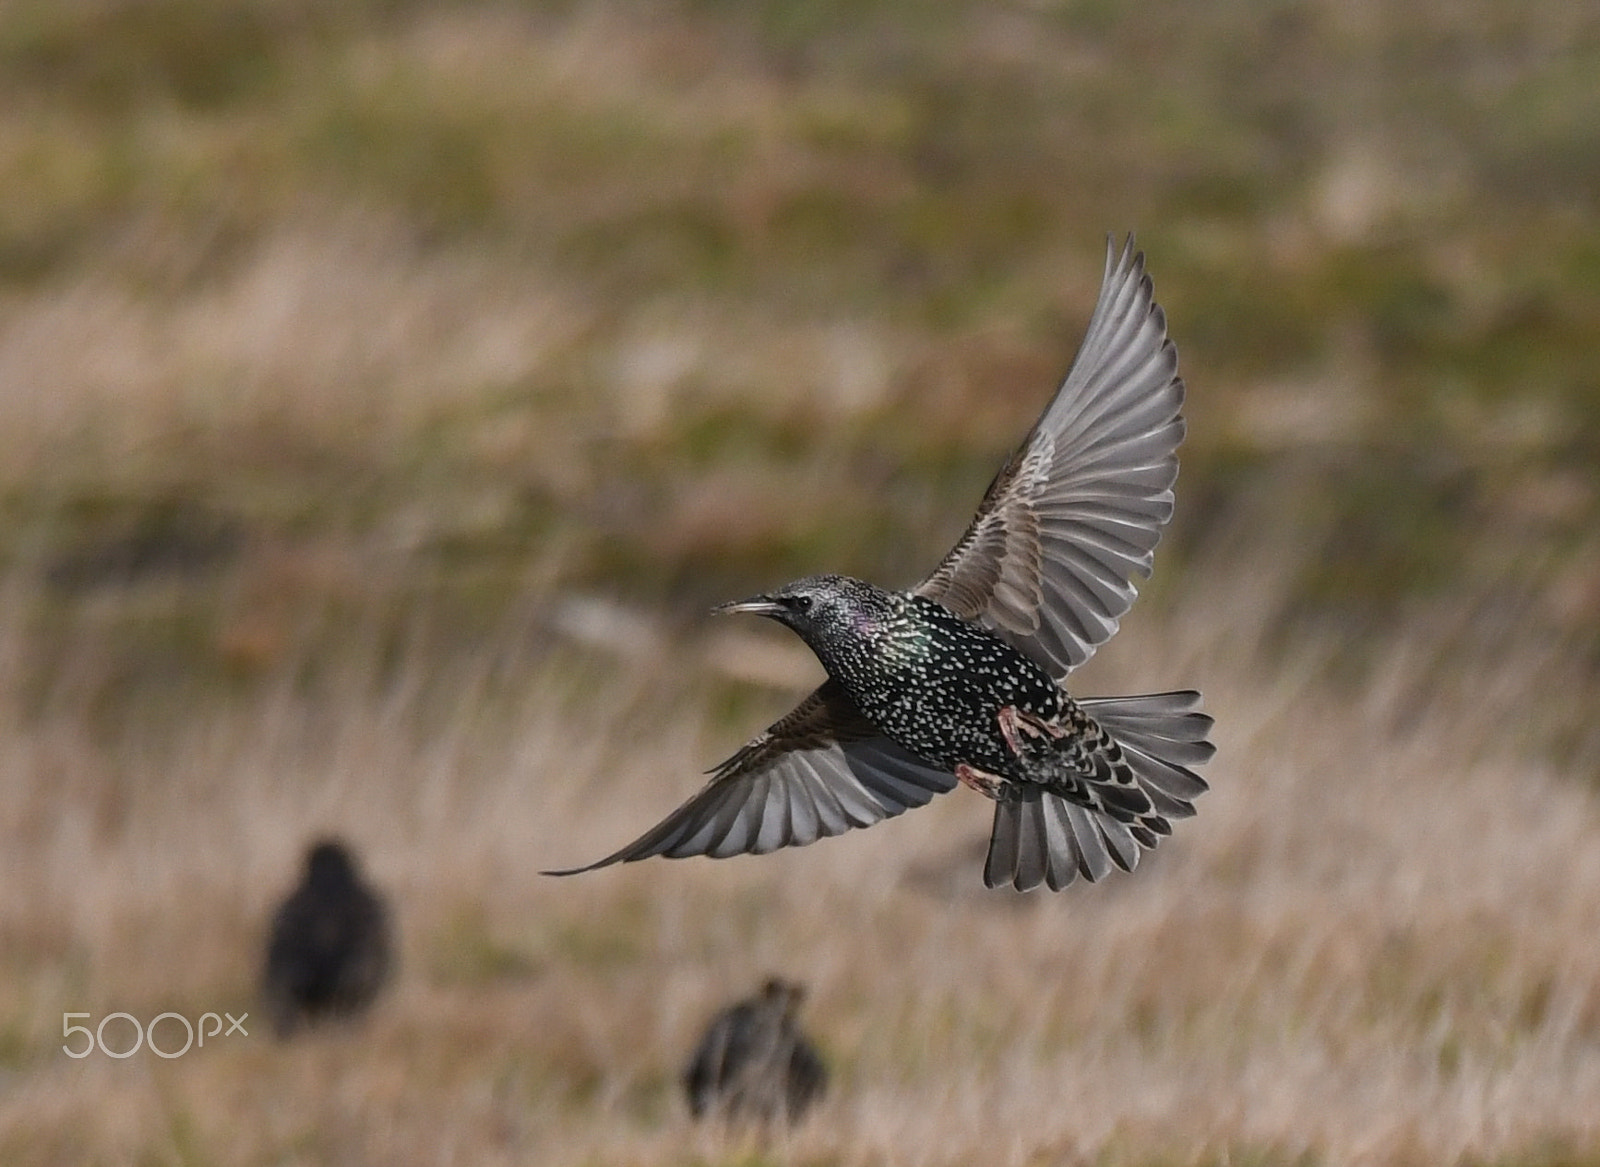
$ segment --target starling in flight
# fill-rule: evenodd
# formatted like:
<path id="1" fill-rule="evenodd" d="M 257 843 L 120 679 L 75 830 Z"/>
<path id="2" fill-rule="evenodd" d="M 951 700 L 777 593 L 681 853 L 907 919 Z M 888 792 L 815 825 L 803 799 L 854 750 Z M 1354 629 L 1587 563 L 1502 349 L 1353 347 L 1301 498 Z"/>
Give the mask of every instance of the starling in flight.
<path id="1" fill-rule="evenodd" d="M 765 1123 L 776 1121 L 795 1122 L 826 1091 L 827 1067 L 799 1029 L 796 1016 L 806 990 L 801 985 L 775 978 L 766 981 L 760 994 L 726 1008 L 714 1017 L 682 1077 L 692 1114 L 697 1118 L 717 1115 L 729 1120 L 750 1119 Z"/>
<path id="2" fill-rule="evenodd" d="M 1172 513 L 1184 389 L 1162 311 L 1131 237 L 1119 255 L 1109 240 L 1103 285 L 1077 358 L 1034 429 L 995 477 L 967 531 L 931 575 L 910 591 L 892 591 L 843 575 L 816 575 L 717 610 L 764 615 L 792 628 L 818 656 L 829 678 L 797 707 L 718 766 L 703 789 L 639 839 L 600 861 L 559 875 L 650 857 L 728 856 L 802 845 L 901 814 L 962 783 L 995 801 L 994 824 L 983 876 L 987 885 L 1060 890 L 1080 875 L 1092 882 L 1116 867 L 1129 872 L 1208 787 L 1192 769 L 1214 755 L 1198 692 L 1074 699 L 1064 689 L 1065 678 L 1113 634 L 1151 568 L 1154 548 Z"/>

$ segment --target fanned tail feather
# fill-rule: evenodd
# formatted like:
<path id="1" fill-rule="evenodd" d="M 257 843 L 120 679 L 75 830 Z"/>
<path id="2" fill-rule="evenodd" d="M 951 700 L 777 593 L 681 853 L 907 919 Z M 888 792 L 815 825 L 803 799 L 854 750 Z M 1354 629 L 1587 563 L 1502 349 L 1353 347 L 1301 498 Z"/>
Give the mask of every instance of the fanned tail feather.
<path id="1" fill-rule="evenodd" d="M 1193 816 L 1193 801 L 1209 787 L 1191 768 L 1211 759 L 1216 748 L 1206 739 L 1214 719 L 1199 711 L 1200 694 L 1191 690 L 1138 696 L 1085 699 L 1077 702 L 1116 742 L 1150 804 L 1147 812 L 1133 815 L 1112 804 L 1095 807 L 1081 805 L 1043 788 L 1025 789 L 1020 796 L 998 802 L 983 880 L 991 888 L 1008 884 L 1021 892 L 1043 885 L 1059 891 L 1080 876 L 1091 883 L 1102 878 L 1114 868 L 1132 872 L 1142 849 L 1152 848 L 1172 830 L 1168 820 Z"/>

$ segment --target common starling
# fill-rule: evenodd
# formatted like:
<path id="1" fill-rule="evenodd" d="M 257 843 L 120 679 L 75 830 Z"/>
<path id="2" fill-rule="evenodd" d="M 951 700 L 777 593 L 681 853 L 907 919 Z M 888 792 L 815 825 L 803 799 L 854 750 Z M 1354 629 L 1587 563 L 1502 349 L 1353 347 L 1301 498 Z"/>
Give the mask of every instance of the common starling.
<path id="1" fill-rule="evenodd" d="M 776 978 L 767 981 L 759 994 L 720 1011 L 712 1020 L 682 1077 L 691 1112 L 697 1118 L 716 1116 L 729 1120 L 748 1119 L 763 1123 L 798 1121 L 826 1089 L 827 1071 L 819 1055 L 798 1028 L 796 1014 L 806 992 L 801 985 Z"/>
<path id="2" fill-rule="evenodd" d="M 816 575 L 717 610 L 767 615 L 799 633 L 823 664 L 829 679 L 790 712 L 719 765 L 704 788 L 641 838 L 595 864 L 550 874 L 565 874 L 653 856 L 758 854 L 867 826 L 921 804 L 961 782 L 996 802 L 984 880 L 988 886 L 1065 888 L 1078 875 L 1097 881 L 1115 866 L 1129 872 L 1208 787 L 1192 769 L 1214 754 L 1197 691 L 1074 700 L 1063 687 L 1066 677 L 1114 633 L 1149 571 L 1161 531 L 1172 515 L 1184 388 L 1161 309 L 1131 236 L 1119 255 L 1109 240 L 1104 281 L 1086 335 L 1065 380 L 1023 444 L 996 475 L 968 529 L 932 574 L 910 591 L 891 591 L 842 575 Z"/>
<path id="3" fill-rule="evenodd" d="M 346 845 L 331 839 L 317 842 L 307 852 L 303 879 L 276 911 L 266 955 L 263 991 L 267 1011 L 279 1036 L 287 1036 L 301 1025 L 324 1017 L 356 1013 L 369 1005 L 387 978 L 391 963 L 391 938 L 387 911 L 381 899 L 362 882 Z"/>

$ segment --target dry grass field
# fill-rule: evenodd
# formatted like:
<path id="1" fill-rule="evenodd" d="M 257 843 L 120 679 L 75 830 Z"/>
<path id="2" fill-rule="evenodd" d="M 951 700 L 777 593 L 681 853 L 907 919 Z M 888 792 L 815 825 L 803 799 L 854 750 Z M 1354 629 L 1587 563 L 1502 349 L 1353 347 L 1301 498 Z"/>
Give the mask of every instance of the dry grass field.
<path id="1" fill-rule="evenodd" d="M 452 1164 L 691 1165 L 1430 1165 L 1561 1167 L 1600 1164 L 1600 344 L 1600 16 L 1583 4 L 1180 3 L 671 0 L 648 4 L 371 0 L 14 0 L 0 9 L 0 1162 L 10 1167 Z M 1201 812 L 1132 875 L 1050 896 L 981 889 L 988 807 L 964 789 L 873 830 L 757 860 L 650 862 L 558 882 L 536 872 L 597 857 L 642 830 L 817 676 L 793 640 L 701 615 L 710 603 L 823 567 L 902 584 L 942 552 L 1066 365 L 1094 299 L 1105 233 L 1138 227 L 1192 390 L 1177 519 L 1126 627 L 1074 680 L 1081 693 L 1200 687 L 1219 725 Z M 261 1025 L 255 983 L 267 921 L 311 837 L 345 834 L 394 906 L 402 946 L 397 981 L 369 1017 L 280 1044 Z M 691 1126 L 676 1077 L 710 1011 L 773 973 L 809 983 L 806 1024 L 833 1066 L 833 1093 L 801 1128 L 769 1139 Z M 252 1013 L 249 1031 L 168 1058 L 65 1054 L 62 1014 Z"/>
<path id="2" fill-rule="evenodd" d="M 693 788 L 695 772 L 735 739 L 713 710 L 718 683 L 657 656 L 583 673 L 536 667 L 505 683 L 485 669 L 452 677 L 453 704 L 422 703 L 424 662 L 406 661 L 390 686 L 347 674 L 314 695 L 284 691 L 106 752 L 67 711 L 5 733 L 4 1028 L 11 1067 L 0 1095 L 0 1156 L 8 1163 L 997 1163 L 1587 1163 L 1600 1147 L 1600 809 L 1592 789 L 1530 749 L 1518 727 L 1562 666 L 1530 658 L 1442 691 L 1403 643 L 1383 657 L 1359 693 L 1341 695 L 1312 650 L 1265 670 L 1245 625 L 1206 626 L 1210 597 L 1169 626 L 1128 628 L 1095 674 L 1098 688 L 1177 678 L 1205 683 L 1221 749 L 1201 814 L 1131 876 L 1057 895 L 983 891 L 979 875 L 988 808 L 962 790 L 892 824 L 761 860 L 654 862 L 557 882 L 535 870 L 600 854 Z M 328 828 L 349 833 L 396 904 L 404 933 L 399 984 L 367 1020 L 280 1045 L 259 1029 L 171 1059 L 64 1056 L 59 1015 L 251 1010 L 264 920 L 295 869 L 302 840 Z M 675 1078 L 711 1009 L 778 970 L 813 986 L 808 1022 L 834 1065 L 834 1094 L 801 1129 L 770 1144 L 691 1127 Z"/>

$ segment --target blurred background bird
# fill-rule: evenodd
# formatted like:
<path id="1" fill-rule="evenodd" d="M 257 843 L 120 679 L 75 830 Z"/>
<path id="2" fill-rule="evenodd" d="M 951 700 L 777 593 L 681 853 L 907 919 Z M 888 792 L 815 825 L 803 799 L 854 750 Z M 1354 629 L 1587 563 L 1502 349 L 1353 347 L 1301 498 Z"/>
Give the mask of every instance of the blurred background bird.
<path id="1" fill-rule="evenodd" d="M 389 911 L 380 896 L 363 882 L 349 847 L 338 839 L 324 839 L 313 844 L 306 853 L 302 880 L 276 910 L 265 957 L 263 996 L 269 1018 L 280 1038 L 324 1018 L 354 1015 L 370 1005 L 389 977 L 393 961 Z"/>
<path id="2" fill-rule="evenodd" d="M 763 1124 L 796 1122 L 825 1094 L 828 1072 L 818 1052 L 799 1029 L 797 1015 L 806 993 L 803 985 L 778 978 L 768 979 L 758 994 L 727 1007 L 714 1016 L 682 1077 L 691 1112 L 695 1118 L 720 1117 L 729 1121 L 752 1120 Z"/>

